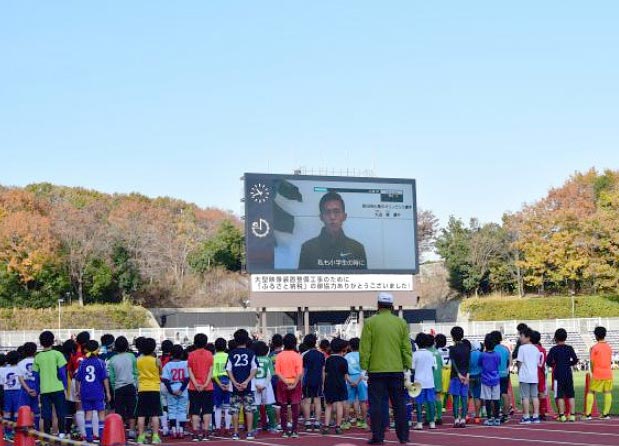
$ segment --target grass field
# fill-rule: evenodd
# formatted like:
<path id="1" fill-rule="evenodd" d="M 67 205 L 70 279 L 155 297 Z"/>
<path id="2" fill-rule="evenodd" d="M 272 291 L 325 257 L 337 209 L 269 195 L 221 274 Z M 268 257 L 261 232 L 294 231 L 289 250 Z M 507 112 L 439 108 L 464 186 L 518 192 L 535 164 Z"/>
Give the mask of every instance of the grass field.
<path id="1" fill-rule="evenodd" d="M 584 393 L 586 376 L 586 372 L 578 372 L 574 374 L 574 379 L 576 398 L 576 409 L 577 413 L 582 413 L 584 408 Z M 619 370 L 614 370 L 614 378 L 615 386 L 613 392 L 613 404 L 611 413 L 615 415 L 619 415 Z M 517 375 L 511 375 L 512 385 L 514 392 L 516 403 L 519 404 L 520 398 L 518 378 Z M 598 399 L 598 409 L 601 410 L 602 398 L 601 395 Z"/>

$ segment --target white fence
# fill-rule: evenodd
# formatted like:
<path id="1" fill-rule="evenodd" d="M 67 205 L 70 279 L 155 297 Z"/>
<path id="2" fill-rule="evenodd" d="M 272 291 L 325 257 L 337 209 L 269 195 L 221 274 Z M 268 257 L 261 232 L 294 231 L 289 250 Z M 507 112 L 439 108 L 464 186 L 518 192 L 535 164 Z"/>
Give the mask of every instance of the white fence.
<path id="1" fill-rule="evenodd" d="M 567 319 L 545 320 L 515 321 L 517 320 L 440 323 L 428 321 L 417 324 L 410 324 L 411 335 L 421 331 L 426 332 L 433 330 L 438 333 L 448 334 L 454 325 L 460 325 L 468 336 L 480 336 L 497 329 L 507 336 L 515 336 L 517 332 L 516 327 L 521 321 L 543 333 L 552 333 L 558 328 L 564 328 L 569 332 L 578 332 L 589 337 L 596 326 L 603 326 L 610 330 L 619 330 L 619 318 L 589 318 L 585 319 Z M 166 339 L 185 344 L 190 343 L 197 332 L 205 333 L 211 341 L 219 337 L 230 339 L 237 328 L 243 328 L 263 339 L 270 339 L 273 334 L 277 333 L 284 334 L 288 333 L 301 334 L 295 326 L 267 327 L 267 331 L 263 334 L 257 327 L 240 327 L 218 328 L 210 326 L 204 327 L 196 327 L 172 328 L 146 328 L 129 330 L 123 329 L 102 330 L 88 329 L 71 329 L 51 330 L 59 340 L 67 340 L 81 331 L 88 331 L 94 339 L 99 339 L 104 333 L 110 333 L 116 336 L 123 335 L 131 341 L 140 336 L 151 337 L 160 342 Z M 351 338 L 360 335 L 360 324 L 353 320 L 348 320 L 346 324 L 329 326 L 320 325 L 312 327 L 312 331 L 320 338 L 331 338 L 337 336 Z M 5 349 L 12 347 L 16 347 L 28 341 L 38 342 L 39 331 L 0 331 L 0 348 Z"/>
<path id="2" fill-rule="evenodd" d="M 551 333 L 559 328 L 563 328 L 570 332 L 578 332 L 584 335 L 589 334 L 598 326 L 603 326 L 610 330 L 619 330 L 619 318 L 579 318 L 574 319 L 535 320 L 523 321 L 512 320 L 498 321 L 475 321 L 444 323 L 437 323 L 433 321 L 424 322 L 419 324 L 411 324 L 411 332 L 417 332 L 421 331 L 428 332 L 433 329 L 438 333 L 443 333 L 448 334 L 451 328 L 455 325 L 461 326 L 464 330 L 466 335 L 484 335 L 490 331 L 499 330 L 505 335 L 517 335 L 517 329 L 516 328 L 519 323 L 525 323 L 534 329 L 542 333 Z"/>

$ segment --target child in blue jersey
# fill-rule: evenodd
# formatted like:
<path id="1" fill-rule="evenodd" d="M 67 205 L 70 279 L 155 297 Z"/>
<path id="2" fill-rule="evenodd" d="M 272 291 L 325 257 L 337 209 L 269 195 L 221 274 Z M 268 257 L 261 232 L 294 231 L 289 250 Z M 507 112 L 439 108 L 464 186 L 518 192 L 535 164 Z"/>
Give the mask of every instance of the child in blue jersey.
<path id="1" fill-rule="evenodd" d="M 164 367 L 162 373 L 162 381 L 166 388 L 168 393 L 167 399 L 169 424 L 171 428 L 171 433 L 172 437 L 183 438 L 184 434 L 184 426 L 187 421 L 187 411 L 189 403 L 187 388 L 190 380 L 187 360 L 183 360 L 184 352 L 182 345 L 174 345 L 170 353 L 171 359 Z"/>
<path id="2" fill-rule="evenodd" d="M 348 404 L 354 406 L 356 401 L 358 401 L 359 409 L 359 413 L 357 413 L 357 428 L 366 429 L 367 425 L 365 421 L 367 416 L 367 412 L 368 390 L 365 372 L 361 369 L 359 352 L 360 342 L 360 338 L 352 338 L 349 342 L 350 352 L 345 355 L 345 358 L 348 363 L 347 390 L 348 392 Z M 349 414 L 346 410 L 344 414 Z"/>
<path id="3" fill-rule="evenodd" d="M 229 352 L 228 361 L 226 367 L 227 372 L 233 388 L 230 411 L 232 415 L 234 429 L 233 440 L 239 440 L 239 412 L 243 409 L 245 417 L 245 423 L 247 430 L 247 440 L 255 440 L 255 434 L 252 430 L 253 422 L 253 409 L 255 405 L 255 401 L 251 383 L 257 372 L 258 365 L 255 353 L 247 347 L 250 339 L 247 330 L 241 329 L 234 332 L 234 337 L 236 348 Z"/>
<path id="4" fill-rule="evenodd" d="M 99 421 L 105 419 L 105 404 L 111 402 L 111 395 L 108 376 L 105 364 L 98 356 L 99 343 L 95 340 L 89 340 L 85 346 L 86 353 L 84 358 L 80 363 L 75 378 L 77 382 L 77 392 L 80 398 L 85 415 L 86 442 L 92 442 L 94 438 L 92 421 L 94 412 L 97 412 Z M 99 423 L 99 438 L 103 431 L 103 423 Z"/>
<path id="5" fill-rule="evenodd" d="M 7 365 L 0 369 L 0 383 L 3 387 L 4 391 L 4 419 L 8 421 L 16 421 L 17 413 L 20 406 L 21 385 L 18 379 L 19 374 L 19 370 L 17 365 L 19 361 L 19 354 L 15 351 L 10 351 L 6 356 Z M 11 438 L 12 433 L 9 427 L 7 425 L 7 436 Z"/>
<path id="6" fill-rule="evenodd" d="M 481 391 L 481 376 L 482 370 L 479 361 L 481 354 L 482 347 L 480 343 L 476 341 L 471 342 L 470 365 L 469 374 L 470 372 L 470 383 L 469 390 L 470 396 L 473 400 L 475 413 L 474 416 L 474 424 L 481 424 L 481 401 L 480 397 Z"/>
<path id="7" fill-rule="evenodd" d="M 510 369 L 512 358 L 510 350 L 506 346 L 502 345 L 503 338 L 500 331 L 494 331 L 490 333 L 494 340 L 495 347 L 494 350 L 500 357 L 499 371 L 500 383 L 500 389 L 502 405 L 501 423 L 504 423 L 508 421 L 511 409 L 511 402 L 509 396 L 509 391 Z"/>
<path id="8" fill-rule="evenodd" d="M 37 351 L 37 345 L 31 341 L 24 344 L 23 349 L 24 358 L 18 364 L 18 377 L 21 385 L 20 406 L 26 406 L 30 407 L 34 415 L 35 427 L 39 427 L 40 410 L 39 403 L 39 383 L 32 371 L 34 357 Z"/>
<path id="9" fill-rule="evenodd" d="M 481 397 L 484 401 L 488 418 L 484 424 L 487 426 L 500 426 L 501 423 L 499 415 L 500 397 L 500 368 L 501 358 L 499 354 L 495 352 L 496 342 L 495 337 L 491 334 L 487 334 L 484 342 L 485 350 L 478 359 L 478 363 L 481 368 Z"/>

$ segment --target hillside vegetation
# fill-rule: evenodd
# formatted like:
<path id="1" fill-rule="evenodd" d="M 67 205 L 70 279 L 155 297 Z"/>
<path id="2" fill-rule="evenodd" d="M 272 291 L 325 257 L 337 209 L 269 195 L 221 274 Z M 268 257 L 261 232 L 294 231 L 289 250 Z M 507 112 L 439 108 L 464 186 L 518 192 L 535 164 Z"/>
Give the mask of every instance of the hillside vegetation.
<path id="1" fill-rule="evenodd" d="M 122 304 L 94 304 L 83 307 L 76 305 L 69 305 L 61 307 L 61 328 L 123 329 L 133 329 L 151 326 L 151 317 L 147 310 L 142 307 L 124 303 Z M 26 308 L 6 308 L 0 309 L 0 330 L 32 330 L 53 329 L 58 328 L 58 307 L 42 309 Z"/>
<path id="2" fill-rule="evenodd" d="M 511 320 L 533 320 L 563 318 L 572 318 L 572 306 L 570 297 L 534 297 L 528 298 L 504 297 L 471 298 L 463 300 L 460 306 L 460 312 L 468 314 L 469 320 L 476 321 Z M 579 318 L 602 317 L 619 317 L 619 296 L 576 296 L 574 300 L 575 304 L 575 317 Z"/>
<path id="3" fill-rule="evenodd" d="M 184 306 L 190 298 L 194 305 L 234 305 L 245 299 L 248 287 L 238 273 L 241 269 L 243 252 L 243 236 L 239 222 L 232 214 L 218 209 L 202 208 L 190 203 L 170 198 L 150 198 L 137 194 L 107 194 L 86 189 L 65 187 L 42 183 L 20 188 L 0 187 L 0 307 L 54 307 L 59 297 L 81 303 L 118 303 L 126 300 L 150 306 Z"/>
<path id="4" fill-rule="evenodd" d="M 546 196 L 534 203 L 526 205 L 518 212 L 504 215 L 502 224 L 494 223 L 483 224 L 474 218 L 467 224 L 459 219 L 452 217 L 439 236 L 436 245 L 437 251 L 445 260 L 451 287 L 460 294 L 465 296 L 490 294 L 498 292 L 522 295 L 529 293 L 538 295 L 601 294 L 615 294 L 619 288 L 619 171 L 598 172 L 593 169 L 587 172 L 574 174 L 561 187 L 551 189 Z"/>

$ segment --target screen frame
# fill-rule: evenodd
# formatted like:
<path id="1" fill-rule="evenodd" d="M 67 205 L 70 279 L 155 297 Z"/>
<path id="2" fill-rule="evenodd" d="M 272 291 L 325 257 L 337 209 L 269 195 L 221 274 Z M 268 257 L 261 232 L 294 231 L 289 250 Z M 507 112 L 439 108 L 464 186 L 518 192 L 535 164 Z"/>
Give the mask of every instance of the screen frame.
<path id="1" fill-rule="evenodd" d="M 249 268 L 246 260 L 244 270 L 250 274 L 302 274 L 319 275 L 323 274 L 334 275 L 380 274 L 391 274 L 414 275 L 419 273 L 419 264 L 418 213 L 416 179 L 396 178 L 339 176 L 319 175 L 277 174 L 268 174 L 252 172 L 246 172 L 243 176 L 244 225 L 245 229 L 245 258 L 247 259 L 251 219 L 248 216 L 249 199 L 248 194 L 248 179 L 255 180 L 263 179 L 272 180 L 322 181 L 329 182 L 369 183 L 386 184 L 397 184 L 412 185 L 414 239 L 414 268 L 408 269 L 388 269 L 348 270 L 344 269 L 328 270 L 282 269 Z"/>

